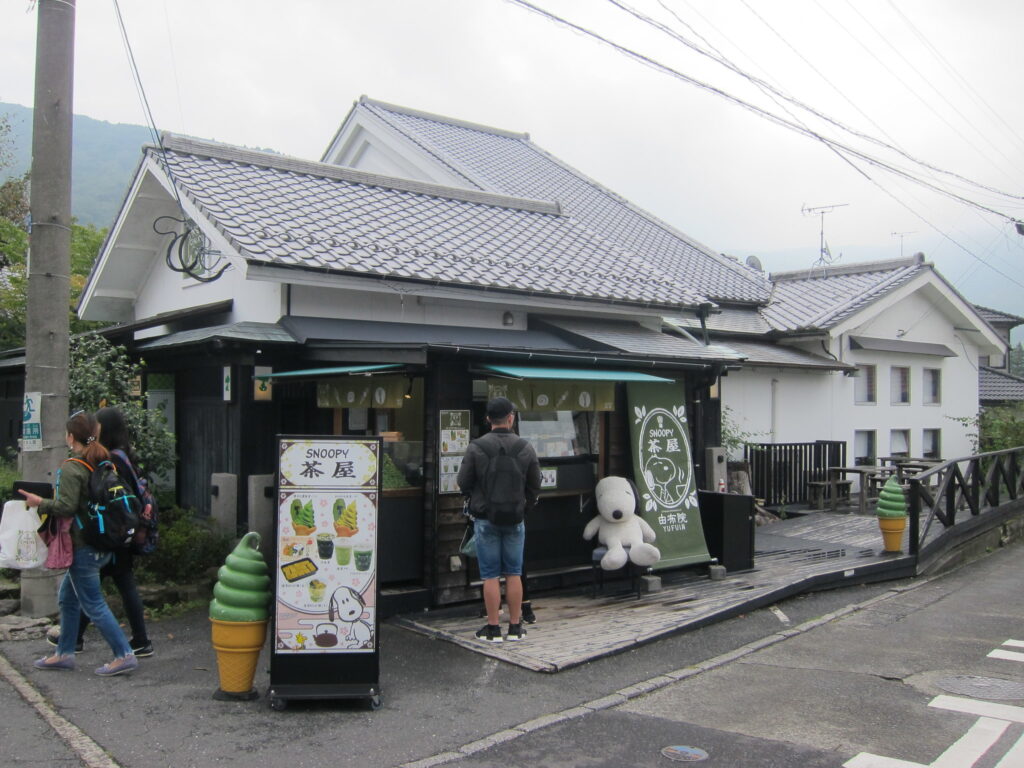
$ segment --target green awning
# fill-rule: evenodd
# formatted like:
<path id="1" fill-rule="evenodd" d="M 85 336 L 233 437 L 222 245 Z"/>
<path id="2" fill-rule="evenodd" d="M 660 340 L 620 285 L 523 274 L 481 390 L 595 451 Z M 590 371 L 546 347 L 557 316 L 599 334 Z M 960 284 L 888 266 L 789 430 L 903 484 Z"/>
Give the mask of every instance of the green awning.
<path id="1" fill-rule="evenodd" d="M 669 382 L 674 380 L 638 372 L 592 369 L 549 368 L 492 364 L 484 364 L 483 368 L 500 375 L 522 379 L 580 380 L 595 381 L 663 382 Z"/>
<path id="2" fill-rule="evenodd" d="M 346 375 L 370 373 L 403 367 L 399 364 L 377 364 L 375 365 L 361 365 L 310 369 L 282 372 L 274 372 L 268 375 L 254 376 L 260 380 L 267 380 L 305 377 L 309 378 Z"/>

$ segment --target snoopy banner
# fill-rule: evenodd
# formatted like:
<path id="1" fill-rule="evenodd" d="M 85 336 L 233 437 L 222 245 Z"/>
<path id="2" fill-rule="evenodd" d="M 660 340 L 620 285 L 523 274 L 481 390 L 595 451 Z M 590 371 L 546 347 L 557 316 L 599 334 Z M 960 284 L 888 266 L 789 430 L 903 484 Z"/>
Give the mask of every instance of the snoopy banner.
<path id="1" fill-rule="evenodd" d="M 639 496 L 638 511 L 656 533 L 656 545 L 661 553 L 661 560 L 652 567 L 658 569 L 707 562 L 711 559 L 707 549 L 699 511 L 685 405 L 685 389 L 681 383 L 649 383 L 629 382 L 628 397 L 635 482 Z"/>
<path id="2" fill-rule="evenodd" d="M 376 691 L 378 660 L 377 572 L 378 568 L 377 530 L 380 494 L 381 438 L 339 437 L 283 437 L 279 437 L 275 559 L 275 596 L 271 677 L 275 698 L 332 698 Z M 369 688 L 332 687 L 329 682 L 362 683 Z"/>

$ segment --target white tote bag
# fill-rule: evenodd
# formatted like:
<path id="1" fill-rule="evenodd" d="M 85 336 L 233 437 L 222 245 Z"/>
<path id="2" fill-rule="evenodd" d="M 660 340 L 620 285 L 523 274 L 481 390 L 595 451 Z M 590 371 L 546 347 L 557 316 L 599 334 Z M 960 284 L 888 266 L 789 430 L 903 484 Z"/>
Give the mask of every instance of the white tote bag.
<path id="1" fill-rule="evenodd" d="M 40 567 L 45 563 L 47 555 L 47 546 L 37 531 L 40 526 L 40 520 L 35 510 L 27 507 L 22 499 L 5 502 L 0 523 L 0 567 L 15 569 L 28 569 Z"/>

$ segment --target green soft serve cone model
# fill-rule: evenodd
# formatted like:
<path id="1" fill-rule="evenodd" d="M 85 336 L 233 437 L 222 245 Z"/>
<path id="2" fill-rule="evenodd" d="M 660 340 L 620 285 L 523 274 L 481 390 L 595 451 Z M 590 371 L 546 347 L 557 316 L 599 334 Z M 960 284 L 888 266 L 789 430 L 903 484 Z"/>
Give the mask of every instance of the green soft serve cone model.
<path id="1" fill-rule="evenodd" d="M 268 617 L 271 597 L 271 583 L 268 567 L 262 555 L 255 547 L 259 546 L 260 536 L 255 532 L 249 532 L 239 542 L 233 551 L 227 555 L 225 563 L 218 571 L 218 580 L 213 589 L 214 597 L 210 604 L 210 618 L 222 621 L 237 622 L 265 621 Z"/>
<path id="2" fill-rule="evenodd" d="M 894 518 L 907 517 L 907 505 L 903 489 L 894 475 L 886 481 L 880 493 L 876 511 L 877 517 Z"/>

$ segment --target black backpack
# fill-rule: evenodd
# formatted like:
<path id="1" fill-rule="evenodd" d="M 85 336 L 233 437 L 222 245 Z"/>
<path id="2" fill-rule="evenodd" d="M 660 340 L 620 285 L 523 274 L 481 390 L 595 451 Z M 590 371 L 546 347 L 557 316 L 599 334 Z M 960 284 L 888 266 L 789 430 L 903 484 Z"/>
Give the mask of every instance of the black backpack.
<path id="1" fill-rule="evenodd" d="M 489 459 L 483 478 L 483 512 L 491 523 L 497 525 L 514 525 L 523 522 L 526 508 L 525 475 L 516 457 L 528 443 L 526 439 L 520 438 L 517 442 L 506 449 L 505 440 L 489 441 L 481 441 L 477 444 Z"/>
<path id="2" fill-rule="evenodd" d="M 142 505 L 129 483 L 120 477 L 113 463 L 109 460 L 102 461 L 94 468 L 82 459 L 68 459 L 80 463 L 91 470 L 87 488 L 87 505 L 75 515 L 76 524 L 82 532 L 85 542 L 97 550 L 108 551 L 126 548 L 130 545 L 139 521 Z"/>
<path id="3" fill-rule="evenodd" d="M 148 479 L 137 474 L 127 454 L 118 448 L 110 452 L 117 456 L 127 468 L 136 488 L 139 499 L 140 509 L 138 525 L 134 533 L 131 548 L 133 553 L 139 555 L 148 555 L 155 551 L 159 540 L 159 510 L 157 502 L 149 487 Z"/>

